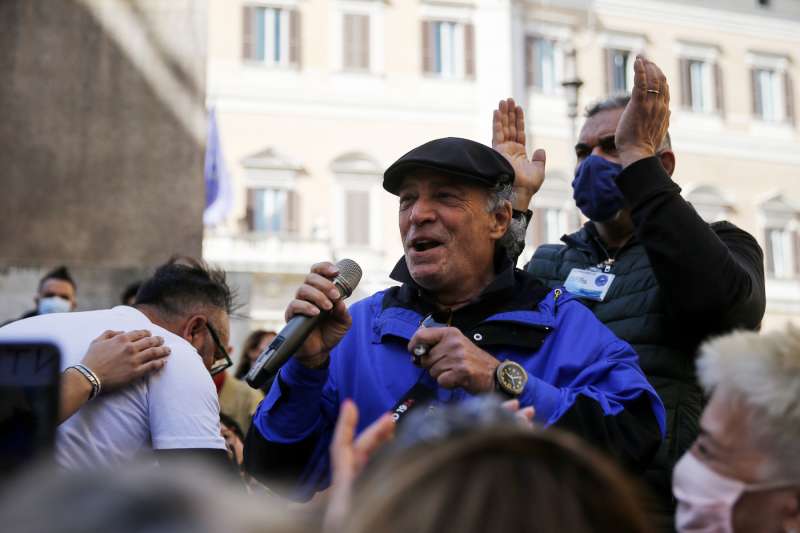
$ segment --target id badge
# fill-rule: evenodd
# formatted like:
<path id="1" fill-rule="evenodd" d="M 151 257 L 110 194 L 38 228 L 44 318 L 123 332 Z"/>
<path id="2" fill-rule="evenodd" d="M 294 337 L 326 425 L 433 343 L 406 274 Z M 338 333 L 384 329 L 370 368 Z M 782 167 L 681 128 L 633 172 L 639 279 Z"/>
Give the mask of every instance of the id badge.
<path id="1" fill-rule="evenodd" d="M 576 296 L 597 301 L 603 301 L 616 275 L 596 270 L 589 270 L 574 268 L 570 273 L 564 284 L 565 289 L 570 293 Z"/>

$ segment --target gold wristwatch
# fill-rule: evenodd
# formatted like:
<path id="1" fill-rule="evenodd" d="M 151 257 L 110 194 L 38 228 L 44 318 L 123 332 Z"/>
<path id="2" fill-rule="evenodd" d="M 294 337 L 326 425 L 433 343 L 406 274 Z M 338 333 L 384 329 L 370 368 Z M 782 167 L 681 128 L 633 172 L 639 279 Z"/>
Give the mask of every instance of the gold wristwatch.
<path id="1" fill-rule="evenodd" d="M 527 382 L 528 378 L 527 373 L 523 367 L 517 363 L 512 361 L 504 361 L 496 368 L 495 375 L 495 386 L 497 391 L 514 398 L 518 397 L 522 392 Z"/>

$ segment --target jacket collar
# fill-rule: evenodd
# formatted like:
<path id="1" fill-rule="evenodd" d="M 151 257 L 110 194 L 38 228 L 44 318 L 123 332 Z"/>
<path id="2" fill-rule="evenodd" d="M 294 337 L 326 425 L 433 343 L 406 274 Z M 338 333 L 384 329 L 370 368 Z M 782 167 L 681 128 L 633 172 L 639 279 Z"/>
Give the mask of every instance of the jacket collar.
<path id="1" fill-rule="evenodd" d="M 383 300 L 383 309 L 399 307 L 411 310 L 423 316 L 432 314 L 438 322 L 447 323 L 462 330 L 468 329 L 502 309 L 535 309 L 540 301 L 546 296 L 549 290 L 527 274 L 516 269 L 511 261 L 504 252 L 500 251 L 495 255 L 495 266 L 496 276 L 472 302 L 452 312 L 442 311 L 437 308 L 433 295 L 417 284 L 411 276 L 404 257 L 399 260 L 391 274 L 391 278 L 402 283 L 401 287 L 388 291 Z"/>
<path id="2" fill-rule="evenodd" d="M 602 260 L 606 258 L 605 253 L 605 245 L 603 244 L 595 224 L 591 221 L 587 221 L 581 229 L 574 233 L 562 236 L 561 240 L 569 247 L 581 250 L 589 254 L 595 260 Z M 637 238 L 635 233 L 628 242 L 624 245 L 623 249 L 629 247 L 637 242 Z"/>

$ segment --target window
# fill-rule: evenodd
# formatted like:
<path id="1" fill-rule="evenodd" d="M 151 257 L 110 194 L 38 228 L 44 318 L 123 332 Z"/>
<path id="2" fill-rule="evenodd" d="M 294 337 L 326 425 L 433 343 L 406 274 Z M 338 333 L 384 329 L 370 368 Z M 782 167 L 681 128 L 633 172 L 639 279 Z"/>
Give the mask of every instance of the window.
<path id="1" fill-rule="evenodd" d="M 682 102 L 685 108 L 689 109 L 694 112 L 703 113 L 709 113 L 715 111 L 717 107 L 715 92 L 714 73 L 714 67 L 707 62 L 701 60 L 687 59 L 681 60 L 681 67 L 683 87 Z"/>
<path id="2" fill-rule="evenodd" d="M 526 236 L 526 244 L 532 247 L 531 251 L 542 244 L 559 243 L 562 236 L 576 231 L 580 226 L 580 218 L 572 196 L 572 188 L 565 178 L 558 177 L 558 172 L 552 172 L 534 199 L 533 214 Z"/>
<path id="3" fill-rule="evenodd" d="M 379 203 L 382 196 L 381 181 L 382 170 L 380 165 L 370 157 L 362 153 L 353 152 L 344 154 L 333 161 L 331 169 L 335 177 L 334 212 L 335 223 L 334 245 L 342 247 L 374 248 L 382 231 L 381 222 L 382 212 L 374 207 Z"/>
<path id="4" fill-rule="evenodd" d="M 768 228 L 765 235 L 766 251 L 767 272 L 771 277 L 779 279 L 787 279 L 794 278 L 797 274 L 800 267 L 798 264 L 798 234 L 796 230 L 792 230 L 785 228 Z"/>
<path id="5" fill-rule="evenodd" d="M 629 50 L 615 49 L 606 49 L 607 86 L 609 94 L 625 93 L 630 92 L 633 87 L 633 65 L 635 58 L 635 54 Z"/>
<path id="6" fill-rule="evenodd" d="M 764 246 L 767 276 L 776 279 L 792 279 L 797 278 L 800 272 L 800 214 L 795 207 L 787 202 L 782 195 L 775 195 L 761 205 L 761 212 L 764 222 Z"/>
<path id="7" fill-rule="evenodd" d="M 474 78 L 475 74 L 474 47 L 474 28 L 472 24 L 449 21 L 422 21 L 422 31 L 423 73 L 432 74 L 442 78 L 469 79 Z"/>
<path id="8" fill-rule="evenodd" d="M 263 63 L 268 65 L 285 67 L 292 66 L 300 66 L 300 15 L 297 10 L 276 7 L 256 6 L 244 6 L 243 15 L 243 59 Z"/>
<path id="9" fill-rule="evenodd" d="M 248 224 L 248 230 L 258 233 L 273 234 L 287 234 L 295 232 L 294 224 L 296 207 L 296 195 L 294 191 L 278 188 L 248 188 L 247 220 Z"/>
<path id="10" fill-rule="evenodd" d="M 753 111 L 757 118 L 770 122 L 783 122 L 786 116 L 784 86 L 782 74 L 773 69 L 759 68 L 754 68 L 751 72 L 752 79 L 753 101 Z"/>
<path id="11" fill-rule="evenodd" d="M 579 225 L 579 221 L 577 213 L 572 210 L 562 207 L 558 208 L 554 207 L 533 208 L 533 216 L 529 228 L 526 243 L 531 245 L 535 248 L 543 244 L 559 243 L 562 236 L 570 233 L 576 230 Z"/>
<path id="12" fill-rule="evenodd" d="M 245 172 L 244 181 L 246 193 L 246 211 L 244 221 L 246 231 L 266 235 L 292 235 L 298 233 L 299 209 L 299 199 L 295 187 L 297 177 L 304 172 L 298 164 L 279 154 L 271 147 L 245 158 L 242 162 Z"/>
<path id="13" fill-rule="evenodd" d="M 562 52 L 556 40 L 548 38 L 529 35 L 526 39 L 526 85 L 537 89 L 546 94 L 555 94 L 561 90 L 562 72 Z"/>
<path id="14" fill-rule="evenodd" d="M 721 115 L 724 113 L 724 97 L 722 73 L 720 65 L 720 49 L 714 45 L 686 42 L 678 42 L 676 46 L 679 57 L 679 67 L 681 86 L 681 105 L 683 109 L 696 113 L 717 113 Z"/>
<path id="15" fill-rule="evenodd" d="M 368 71 L 370 68 L 370 19 L 369 15 L 363 14 L 343 14 L 342 44 L 343 46 L 342 65 L 344 70 L 355 71 Z"/>

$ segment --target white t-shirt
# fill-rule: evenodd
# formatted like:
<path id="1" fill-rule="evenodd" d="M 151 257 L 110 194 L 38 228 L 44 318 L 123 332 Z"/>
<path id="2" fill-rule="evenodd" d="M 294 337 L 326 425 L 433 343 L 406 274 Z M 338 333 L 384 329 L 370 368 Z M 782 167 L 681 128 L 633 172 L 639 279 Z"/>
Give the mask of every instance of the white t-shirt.
<path id="1" fill-rule="evenodd" d="M 163 369 L 116 391 L 104 393 L 81 407 L 79 411 L 59 426 L 56 439 L 56 461 L 67 469 L 115 465 L 126 462 L 152 449 L 225 449 L 224 441 L 220 434 L 218 397 L 211 377 L 194 347 L 182 338 L 154 324 L 141 312 L 129 306 L 119 306 L 107 310 L 43 315 L 15 322 L 0 329 L 0 340 L 21 339 L 50 340 L 60 347 L 62 353 L 61 370 L 82 360 L 93 340 L 106 330 L 127 331 L 146 328 L 154 335 L 163 337 L 171 352 Z"/>

